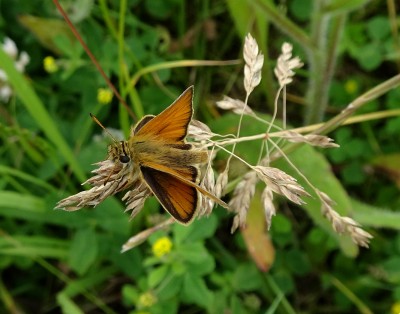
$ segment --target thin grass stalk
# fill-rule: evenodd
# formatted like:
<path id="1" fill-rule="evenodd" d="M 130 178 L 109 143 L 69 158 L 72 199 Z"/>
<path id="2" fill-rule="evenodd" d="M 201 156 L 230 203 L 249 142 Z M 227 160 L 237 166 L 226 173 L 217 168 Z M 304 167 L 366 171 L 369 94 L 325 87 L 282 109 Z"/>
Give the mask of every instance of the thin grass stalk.
<path id="1" fill-rule="evenodd" d="M 125 92 L 130 92 L 131 89 L 135 87 L 140 78 L 144 75 L 150 73 L 165 69 L 168 69 L 180 67 L 188 67 L 211 66 L 218 66 L 237 65 L 242 63 L 242 60 L 229 60 L 225 61 L 203 60 L 182 60 L 178 61 L 163 62 L 156 64 L 150 65 L 139 70 L 131 77 L 130 81 L 129 86 Z"/>
<path id="2" fill-rule="evenodd" d="M 337 59 L 337 54 L 340 38 L 341 40 L 347 14 L 341 14 L 332 18 L 326 15 L 321 15 L 322 10 L 316 1 L 314 5 L 313 15 L 317 16 L 313 18 L 312 29 L 312 37 L 318 49 L 313 53 L 309 55 L 310 72 L 309 81 L 309 86 L 306 97 L 308 104 L 304 119 L 306 125 L 319 122 L 323 119 L 324 114 L 328 104 L 329 96 L 329 90 L 334 73 L 335 66 Z"/>
<path id="3" fill-rule="evenodd" d="M 353 292 L 351 288 L 344 285 L 340 280 L 333 276 L 329 276 L 330 279 L 332 284 L 345 296 L 356 306 L 361 314 L 373 314 L 373 313 L 366 303 L 365 303 Z"/>
<path id="4" fill-rule="evenodd" d="M 271 22 L 278 28 L 283 32 L 289 35 L 293 41 L 297 42 L 301 45 L 303 49 L 309 52 L 317 49 L 306 32 L 305 32 L 297 25 L 290 20 L 283 14 L 281 14 L 277 8 L 272 2 L 259 0 L 253 1 L 248 0 L 254 7 L 255 12 L 262 11 Z"/>
<path id="5" fill-rule="evenodd" d="M 119 9 L 118 28 L 117 33 L 118 53 L 119 75 L 118 74 L 119 90 L 123 90 L 124 80 L 124 75 L 128 70 L 125 65 L 124 49 L 125 43 L 124 39 L 125 21 L 125 17 L 127 9 L 127 0 L 121 0 L 119 3 Z M 126 136 L 129 134 L 130 127 L 132 123 L 129 118 L 127 111 L 123 107 L 119 105 L 119 118 L 120 126 Z M 141 117 L 137 115 L 138 111 L 137 108 L 133 109 L 138 120 Z"/>
<path id="6" fill-rule="evenodd" d="M 109 12 L 109 8 L 108 10 L 107 4 L 105 0 L 100 0 L 99 2 L 101 11 L 103 15 L 103 20 L 104 20 L 107 27 L 107 28 L 112 35 L 115 39 L 116 40 L 118 40 L 118 36 L 117 31 L 113 22 L 110 17 Z"/>
<path id="7" fill-rule="evenodd" d="M 389 20 L 392 34 L 392 38 L 394 47 L 398 55 L 400 52 L 400 38 L 398 28 L 398 24 L 397 19 L 398 21 L 396 10 L 395 0 L 387 0 L 387 4 L 388 10 Z M 400 58 L 395 58 L 397 59 L 393 61 L 396 62 L 397 67 L 397 71 L 400 72 Z"/>

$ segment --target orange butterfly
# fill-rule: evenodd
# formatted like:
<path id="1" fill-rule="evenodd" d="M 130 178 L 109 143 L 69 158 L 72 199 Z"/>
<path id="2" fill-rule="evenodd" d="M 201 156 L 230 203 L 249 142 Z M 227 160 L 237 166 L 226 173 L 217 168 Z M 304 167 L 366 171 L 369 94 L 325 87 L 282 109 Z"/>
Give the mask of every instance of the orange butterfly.
<path id="1" fill-rule="evenodd" d="M 101 201 L 107 196 L 127 188 L 138 180 L 144 183 L 164 208 L 168 212 L 180 223 L 187 224 L 191 222 L 195 215 L 200 203 L 200 193 L 227 208 L 225 203 L 198 185 L 200 174 L 198 165 L 206 162 L 208 157 L 207 151 L 194 148 L 192 144 L 186 142 L 186 137 L 193 113 L 193 85 L 187 89 L 167 108 L 157 116 L 149 115 L 145 116 L 133 127 L 130 138 L 126 141 L 116 142 L 110 146 L 108 160 L 112 161 L 114 166 L 105 181 L 104 185 L 112 186 L 112 190 L 107 192 L 105 197 L 100 196 Z M 83 197 L 85 191 L 59 202 L 58 207 L 64 207 L 68 210 L 74 210 L 86 205 L 97 205 L 98 201 L 91 201 L 87 196 Z M 117 178 L 123 177 L 122 172 L 129 179 L 119 183 Z M 77 207 L 70 207 L 74 203 L 79 203 Z M 98 120 L 94 118 L 97 123 L 104 128 Z M 96 182 L 91 178 L 88 183 Z M 81 193 L 82 197 L 77 198 Z"/>

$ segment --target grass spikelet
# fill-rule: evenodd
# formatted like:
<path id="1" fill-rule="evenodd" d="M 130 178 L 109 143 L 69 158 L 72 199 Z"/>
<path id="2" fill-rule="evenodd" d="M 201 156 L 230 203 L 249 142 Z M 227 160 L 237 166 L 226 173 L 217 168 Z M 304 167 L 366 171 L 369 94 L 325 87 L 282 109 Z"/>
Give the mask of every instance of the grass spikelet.
<path id="1" fill-rule="evenodd" d="M 281 170 L 277 168 L 261 166 L 255 166 L 254 169 L 261 180 L 264 181 L 271 190 L 276 193 L 282 195 L 286 197 L 293 202 L 297 204 L 301 205 L 305 203 L 301 198 L 301 196 L 310 196 L 308 192 L 306 192 L 302 186 L 297 183 L 296 179 L 287 174 Z"/>
<path id="2" fill-rule="evenodd" d="M 244 86 L 248 95 L 253 91 L 256 86 L 258 86 L 261 80 L 261 72 L 264 60 L 264 56 L 259 51 L 258 45 L 255 39 L 249 34 L 248 34 L 245 39 L 244 49 L 243 54 L 245 62 L 244 73 Z"/>
<path id="3" fill-rule="evenodd" d="M 292 45 L 288 43 L 284 43 L 282 46 L 282 52 L 277 61 L 277 64 L 274 70 L 275 76 L 277 77 L 280 87 L 286 86 L 293 81 L 293 77 L 296 73 L 292 70 L 299 68 L 303 66 L 303 64 L 299 58 L 297 57 L 292 58 Z"/>

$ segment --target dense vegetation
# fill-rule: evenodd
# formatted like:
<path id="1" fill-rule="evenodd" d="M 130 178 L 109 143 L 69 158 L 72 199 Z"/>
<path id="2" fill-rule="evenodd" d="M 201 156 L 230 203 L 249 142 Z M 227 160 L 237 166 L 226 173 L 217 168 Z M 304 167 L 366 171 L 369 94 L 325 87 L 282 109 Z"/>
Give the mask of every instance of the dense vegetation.
<path id="1" fill-rule="evenodd" d="M 129 105 L 133 115 L 111 93 L 103 78 L 51 1 L 0 1 L 0 39 L 5 44 L 0 54 L 0 188 L 0 312 L 27 313 L 400 313 L 400 307 L 400 169 L 400 80 L 396 75 L 400 70 L 399 8 L 394 0 L 309 1 L 229 0 L 184 0 L 62 1 L 63 7 L 103 69 Z M 110 138 L 88 117 L 91 112 L 116 136 L 128 136 L 131 125 L 145 114 L 158 114 L 190 85 L 195 85 L 195 117 L 220 134 L 236 134 L 239 115 L 222 110 L 214 105 L 226 95 L 244 101 L 246 94 L 243 85 L 243 46 L 247 33 L 253 34 L 264 57 L 261 84 L 252 91 L 248 104 L 258 117 L 270 121 L 279 85 L 273 73 L 284 42 L 293 44 L 294 55 L 299 56 L 304 64 L 283 92 L 287 99 L 287 126 L 299 127 L 329 121 L 323 133 L 334 139 L 341 147 L 323 149 L 279 141 L 289 159 L 314 186 L 328 194 L 337 204 L 332 206 L 340 215 L 351 217 L 373 236 L 367 248 L 357 246 L 347 234 L 338 235 L 320 211 L 321 206 L 312 190 L 283 157 L 271 164 L 292 175 L 312 196 L 302 198 L 307 204 L 299 206 L 277 195 L 273 198 L 277 212 L 268 231 L 261 196 L 265 185 L 257 183 L 247 219 L 247 227 L 230 232 L 234 215 L 217 206 L 210 216 L 195 220 L 189 227 L 175 224 L 144 237 L 143 243 L 124 253 L 120 253 L 122 245 L 131 237 L 154 226 L 169 217 L 154 198 L 149 198 L 140 213 L 130 221 L 120 197 L 111 197 L 96 207 L 70 212 L 53 209 L 59 200 L 84 189 L 79 185 L 89 177 L 94 163 L 105 159 Z M 233 157 L 223 201 L 230 201 L 247 168 Z M 260 141 L 237 144 L 235 153 L 253 165 L 258 162 Z M 240 136 L 259 134 L 266 131 L 266 125 L 250 116 L 244 116 Z M 223 173 L 228 156 L 219 151 L 213 164 L 216 175 Z M 350 117 L 337 118 L 350 103 L 359 104 Z M 6 37 L 15 42 L 18 52 L 12 56 L 12 44 Z M 281 125 L 282 111 L 279 107 L 277 125 Z"/>

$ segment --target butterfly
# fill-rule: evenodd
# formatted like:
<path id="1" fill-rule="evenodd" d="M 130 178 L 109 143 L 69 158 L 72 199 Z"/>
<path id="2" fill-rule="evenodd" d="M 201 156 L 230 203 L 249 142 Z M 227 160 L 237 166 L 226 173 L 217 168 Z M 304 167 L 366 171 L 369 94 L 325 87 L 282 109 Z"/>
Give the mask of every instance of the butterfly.
<path id="1" fill-rule="evenodd" d="M 168 107 L 158 115 L 146 115 L 132 129 L 129 139 L 125 141 L 114 141 L 109 147 L 108 158 L 113 164 L 113 169 L 105 179 L 103 184 L 111 187 L 106 191 L 106 196 L 100 195 L 100 199 L 124 189 L 138 181 L 145 184 L 147 188 L 156 198 L 165 210 L 178 222 L 184 224 L 190 223 L 195 216 L 200 205 L 201 194 L 227 208 L 227 204 L 203 188 L 199 186 L 200 176 L 199 165 L 206 163 L 208 159 L 207 150 L 196 148 L 186 141 L 187 131 L 193 115 L 193 95 L 194 87 L 190 86 Z M 86 205 L 96 205 L 99 201 L 93 202 L 85 195 L 85 191 L 59 202 L 58 207 L 68 206 L 80 199 L 78 207 L 64 208 L 68 210 L 74 210 Z M 129 193 L 139 192 L 139 187 Z M 99 125 L 104 128 L 98 120 L 92 116 Z M 99 185 L 96 192 L 102 189 Z M 96 182 L 90 179 L 89 183 Z M 81 198 L 77 197 L 81 194 Z"/>

